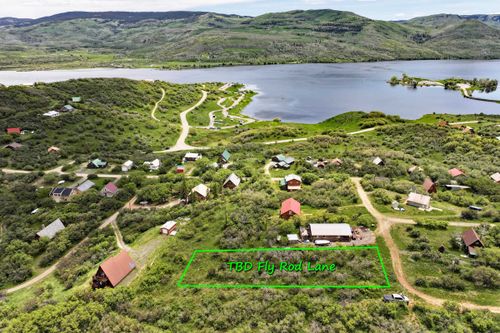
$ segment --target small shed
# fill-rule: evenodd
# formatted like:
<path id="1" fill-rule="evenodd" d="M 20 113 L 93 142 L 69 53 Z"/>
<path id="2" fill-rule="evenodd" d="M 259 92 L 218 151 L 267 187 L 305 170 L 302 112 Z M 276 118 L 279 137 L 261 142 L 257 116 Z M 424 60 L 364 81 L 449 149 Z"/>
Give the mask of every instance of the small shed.
<path id="1" fill-rule="evenodd" d="M 128 172 L 133 168 L 134 164 L 135 163 L 131 160 L 127 160 L 127 161 L 123 163 L 121 168 L 122 170 L 122 172 Z"/>
<path id="2" fill-rule="evenodd" d="M 169 221 L 165 223 L 160 227 L 160 234 L 172 235 L 175 232 L 176 228 L 177 225 L 175 221 Z"/>
<path id="3" fill-rule="evenodd" d="M 231 154 L 227 149 L 220 155 L 219 159 L 219 163 L 221 164 L 225 164 L 229 162 L 231 155 Z"/>
<path id="4" fill-rule="evenodd" d="M 287 234 L 287 237 L 288 243 L 292 244 L 295 243 L 299 243 L 300 241 L 300 239 L 298 235 L 296 234 Z"/>
<path id="5" fill-rule="evenodd" d="M 496 183 L 500 183 L 500 173 L 498 172 L 490 176 L 492 180 Z"/>
<path id="6" fill-rule="evenodd" d="M 185 166 L 183 165 L 177 165 L 176 168 L 176 173 L 181 174 L 179 173 L 184 173 L 185 171 Z"/>
<path id="7" fill-rule="evenodd" d="M 379 157 L 377 157 L 371 162 L 376 165 L 381 166 L 385 165 L 385 162 Z"/>

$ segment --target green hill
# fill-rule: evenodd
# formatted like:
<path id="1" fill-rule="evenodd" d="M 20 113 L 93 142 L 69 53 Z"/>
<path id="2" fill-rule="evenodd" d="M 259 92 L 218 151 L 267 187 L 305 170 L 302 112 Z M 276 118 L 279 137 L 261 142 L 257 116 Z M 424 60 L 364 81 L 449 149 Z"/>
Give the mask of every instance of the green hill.
<path id="1" fill-rule="evenodd" d="M 500 58 L 500 30 L 475 20 L 459 20 L 452 24 L 435 26 L 411 22 L 401 23 L 372 20 L 352 13 L 330 10 L 310 10 L 267 14 L 252 18 L 239 16 L 200 12 L 142 13 L 66 13 L 12 25 L 0 27 L 0 68 L 92 67 L 96 66 L 141 67 L 211 66 L 237 64 L 299 63 L 307 62 L 355 62 L 362 61 L 465 58 L 472 59 Z"/>

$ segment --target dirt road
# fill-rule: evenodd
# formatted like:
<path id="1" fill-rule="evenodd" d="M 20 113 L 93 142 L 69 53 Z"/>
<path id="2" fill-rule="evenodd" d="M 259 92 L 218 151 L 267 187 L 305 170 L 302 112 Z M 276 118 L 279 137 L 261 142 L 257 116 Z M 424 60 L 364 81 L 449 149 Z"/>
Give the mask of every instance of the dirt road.
<path id="1" fill-rule="evenodd" d="M 400 256 L 399 251 L 390 233 L 390 231 L 392 224 L 403 223 L 415 223 L 411 220 L 393 218 L 387 217 L 379 212 L 372 204 L 367 194 L 364 190 L 360 182 L 361 178 L 350 178 L 355 184 L 359 196 L 363 204 L 372 216 L 377 220 L 378 224 L 377 230 L 375 232 L 383 237 L 386 244 L 389 249 L 394 272 L 399 283 L 409 292 L 417 296 L 430 304 L 441 307 L 446 300 L 431 296 L 423 292 L 418 290 L 411 285 L 406 278 L 403 269 Z M 500 313 L 500 307 L 490 306 L 483 306 L 466 302 L 460 302 L 461 307 L 469 309 L 484 310 L 488 310 L 495 313 Z M 453 225 L 464 226 L 469 226 L 469 223 L 454 222 Z"/>
<path id="2" fill-rule="evenodd" d="M 151 116 L 154 120 L 159 121 L 161 121 L 155 115 L 156 112 L 158 108 L 160 103 L 164 100 L 166 93 L 166 91 L 162 88 L 161 87 L 162 94 L 161 98 L 156 103 L 154 107 L 151 112 Z"/>

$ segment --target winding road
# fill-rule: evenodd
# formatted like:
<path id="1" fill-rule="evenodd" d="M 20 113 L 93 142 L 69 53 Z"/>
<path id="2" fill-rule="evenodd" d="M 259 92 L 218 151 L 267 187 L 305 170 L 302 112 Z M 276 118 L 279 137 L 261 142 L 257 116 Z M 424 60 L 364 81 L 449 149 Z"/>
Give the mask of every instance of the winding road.
<path id="1" fill-rule="evenodd" d="M 430 304 L 437 306 L 442 306 L 446 301 L 446 300 L 429 295 L 413 287 L 408 281 L 405 276 L 400 256 L 399 250 L 390 233 L 390 230 L 393 224 L 403 223 L 406 224 L 415 224 L 415 221 L 407 219 L 387 217 L 374 208 L 370 200 L 368 195 L 363 188 L 360 182 L 360 178 L 354 177 L 350 179 L 354 182 L 358 194 L 364 206 L 369 212 L 378 222 L 376 233 L 377 234 L 382 236 L 389 250 L 394 271 L 394 272 L 399 283 L 409 292 L 417 296 Z M 483 306 L 467 302 L 459 302 L 460 306 L 467 309 L 482 310 L 488 310 L 495 313 L 500 313 L 500 307 L 492 306 Z M 451 222 L 450 225 L 466 227 L 477 226 L 477 223 L 455 222 Z"/>

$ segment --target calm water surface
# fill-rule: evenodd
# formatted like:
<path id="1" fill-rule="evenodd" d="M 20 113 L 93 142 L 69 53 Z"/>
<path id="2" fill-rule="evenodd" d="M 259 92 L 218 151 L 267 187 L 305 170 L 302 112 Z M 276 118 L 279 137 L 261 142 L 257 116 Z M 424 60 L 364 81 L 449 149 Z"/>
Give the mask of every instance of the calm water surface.
<path id="1" fill-rule="evenodd" d="M 37 82 L 50 82 L 81 78 L 112 77 L 135 79 L 154 79 L 180 83 L 188 83 L 214 81 L 225 82 L 241 82 L 260 93 L 246 109 L 245 113 L 259 119 L 272 119 L 278 117 L 284 121 L 310 123 L 315 123 L 344 112 L 356 110 L 369 111 L 378 110 L 408 119 L 415 119 L 429 113 L 469 114 L 474 113 L 500 114 L 500 104 L 488 103 L 465 99 L 457 92 L 436 88 L 411 89 L 399 86 L 392 87 L 385 82 L 393 75 L 400 76 L 403 72 L 409 75 L 434 79 L 441 79 L 455 76 L 466 78 L 488 78 L 500 80 L 500 60 L 493 61 L 404 61 L 346 64 L 312 64 L 232 67 L 175 71 L 165 71 L 149 69 L 98 69 L 22 72 L 0 71 L 0 83 L 7 85 L 26 84 Z M 500 99 L 500 91 L 489 94 L 477 94 L 477 96 Z"/>

